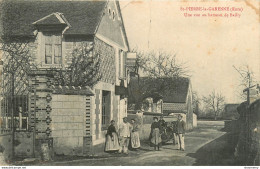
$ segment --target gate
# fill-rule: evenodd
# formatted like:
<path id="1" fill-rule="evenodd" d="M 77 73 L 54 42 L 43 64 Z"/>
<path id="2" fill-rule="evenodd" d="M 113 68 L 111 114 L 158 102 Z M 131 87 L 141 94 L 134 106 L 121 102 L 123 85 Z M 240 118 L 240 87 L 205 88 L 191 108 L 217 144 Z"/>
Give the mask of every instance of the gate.
<path id="1" fill-rule="evenodd" d="M 11 132 L 12 126 L 12 108 L 14 111 L 13 121 L 14 125 L 14 131 L 28 131 L 28 111 L 29 113 L 28 104 L 28 96 L 26 95 L 15 95 L 12 100 L 12 96 L 7 96 L 9 95 L 2 97 L 1 104 L 1 134 Z"/>

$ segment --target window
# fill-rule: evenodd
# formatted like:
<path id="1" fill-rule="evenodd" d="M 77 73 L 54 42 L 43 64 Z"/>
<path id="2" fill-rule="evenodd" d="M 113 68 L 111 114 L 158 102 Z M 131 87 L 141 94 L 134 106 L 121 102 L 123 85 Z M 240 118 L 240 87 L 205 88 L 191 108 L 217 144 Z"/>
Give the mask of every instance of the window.
<path id="1" fill-rule="evenodd" d="M 111 9 L 109 7 L 108 12 L 110 18 L 111 15 Z"/>
<path id="2" fill-rule="evenodd" d="M 101 121 L 102 125 L 102 128 L 106 129 L 109 124 L 110 120 L 110 103 L 111 105 L 110 98 L 110 92 L 108 91 L 102 91 L 102 117 Z"/>
<path id="3" fill-rule="evenodd" d="M 112 15 L 112 19 L 115 20 L 115 12 L 113 11 Z"/>
<path id="4" fill-rule="evenodd" d="M 59 34 L 45 34 L 45 64 L 61 64 L 62 62 L 62 54 L 61 56 L 62 50 L 62 45 L 61 35 Z"/>

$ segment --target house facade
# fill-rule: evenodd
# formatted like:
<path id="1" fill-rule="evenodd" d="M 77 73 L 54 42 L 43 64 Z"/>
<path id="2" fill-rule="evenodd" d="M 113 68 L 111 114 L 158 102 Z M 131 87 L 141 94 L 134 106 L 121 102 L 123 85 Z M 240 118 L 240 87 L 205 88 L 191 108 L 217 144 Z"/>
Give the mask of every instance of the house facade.
<path id="1" fill-rule="evenodd" d="M 47 143 L 53 150 L 57 154 L 80 154 L 96 153 L 96 147 L 104 144 L 106 130 L 111 120 L 115 120 L 118 127 L 122 122 L 122 118 L 127 116 L 127 95 L 126 91 L 128 82 L 127 56 L 130 55 L 128 42 L 121 13 L 120 6 L 118 1 L 57 1 L 53 2 L 49 1 L 7 1 L 2 4 L 1 17 L 1 37 L 17 37 L 22 40 L 24 39 L 29 40 L 28 44 L 30 53 L 33 59 L 29 62 L 34 62 L 37 66 L 37 70 L 30 73 L 29 80 L 30 89 L 28 94 L 25 108 L 28 115 L 27 125 L 24 132 L 30 135 L 32 146 L 23 143 L 19 145 L 20 149 L 16 147 L 17 154 L 33 156 L 43 143 Z M 83 86 L 59 86 L 55 85 L 55 77 L 48 71 L 51 70 L 66 68 L 72 63 L 74 50 L 83 46 L 92 49 L 91 54 L 100 58 L 100 66 L 99 68 L 100 80 L 91 88 Z M 26 134 L 18 132 L 16 139 L 21 138 Z M 26 153 L 20 152 L 22 148 L 27 146 Z M 7 122 L 2 128 L 8 128 Z M 2 108 L 5 107 L 4 101 L 2 101 Z M 133 54 L 131 54 L 131 58 L 133 61 Z"/>
<path id="2" fill-rule="evenodd" d="M 163 94 L 163 114 L 166 115 L 170 115 L 175 116 L 179 114 L 183 116 L 184 121 L 186 121 L 186 128 L 189 130 L 196 126 L 197 126 L 196 121 L 197 121 L 196 116 L 193 112 L 192 99 L 192 88 L 190 79 L 181 77 L 174 80 L 174 87 L 173 87 L 169 90 Z"/>

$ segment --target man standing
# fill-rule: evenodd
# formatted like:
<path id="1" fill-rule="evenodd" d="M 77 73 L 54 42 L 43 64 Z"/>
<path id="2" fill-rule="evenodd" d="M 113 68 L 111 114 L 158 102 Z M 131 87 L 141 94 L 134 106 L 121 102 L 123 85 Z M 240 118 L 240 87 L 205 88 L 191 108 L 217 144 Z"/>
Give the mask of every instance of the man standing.
<path id="1" fill-rule="evenodd" d="M 177 132 L 177 121 L 172 121 L 171 124 L 172 133 L 173 137 L 173 143 L 174 145 L 178 144 L 177 138 L 178 139 L 176 134 Z"/>
<path id="2" fill-rule="evenodd" d="M 123 122 L 120 126 L 119 131 L 119 145 L 120 143 L 119 153 L 122 153 L 123 150 L 123 153 L 128 154 L 128 147 L 130 138 L 131 124 L 127 122 L 127 117 L 125 117 L 123 118 Z"/>
<path id="3" fill-rule="evenodd" d="M 182 115 L 178 115 L 178 118 L 176 126 L 177 126 L 177 133 L 176 131 L 177 136 L 177 140 L 180 147 L 180 150 L 184 151 L 185 150 L 184 137 L 186 126 L 185 122 L 182 120 Z"/>

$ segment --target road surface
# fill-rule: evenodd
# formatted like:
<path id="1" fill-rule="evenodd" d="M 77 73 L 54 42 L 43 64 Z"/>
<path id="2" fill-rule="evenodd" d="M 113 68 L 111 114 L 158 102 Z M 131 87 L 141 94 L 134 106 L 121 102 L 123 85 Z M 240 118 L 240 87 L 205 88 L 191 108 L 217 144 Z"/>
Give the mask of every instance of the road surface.
<path id="1" fill-rule="evenodd" d="M 75 166 L 140 166 L 177 166 L 208 165 L 234 165 L 232 157 L 233 151 L 229 143 L 229 138 L 227 133 L 222 130 L 224 126 L 224 121 L 198 121 L 198 127 L 191 132 L 188 132 L 185 136 L 185 151 L 178 150 L 178 146 L 171 143 L 169 143 L 161 148 L 160 151 L 154 151 L 153 147 L 149 147 L 147 143 L 142 143 L 142 149 L 138 151 L 131 151 L 129 155 L 113 154 L 107 154 L 101 158 L 85 159 L 77 159 L 70 161 L 57 161 L 46 163 L 36 164 L 38 165 Z"/>

